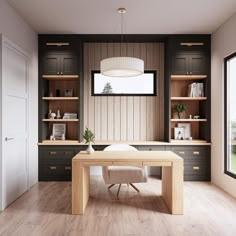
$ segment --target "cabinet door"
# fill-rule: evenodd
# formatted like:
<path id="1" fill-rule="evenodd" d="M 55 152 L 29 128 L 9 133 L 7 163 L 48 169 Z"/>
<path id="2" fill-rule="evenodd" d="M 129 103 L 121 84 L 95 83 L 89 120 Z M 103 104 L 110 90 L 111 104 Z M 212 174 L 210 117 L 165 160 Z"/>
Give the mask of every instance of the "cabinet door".
<path id="1" fill-rule="evenodd" d="M 189 54 L 188 67 L 189 73 L 194 75 L 205 74 L 206 72 L 206 60 L 204 55 L 202 54 L 191 54 L 190 56 Z"/>
<path id="2" fill-rule="evenodd" d="M 74 75 L 78 74 L 78 68 L 77 57 L 70 53 L 66 54 L 61 55 L 61 74 L 66 75 Z"/>
<path id="3" fill-rule="evenodd" d="M 45 56 L 44 61 L 43 70 L 43 74 L 48 75 L 56 75 L 60 73 L 60 62 L 61 60 L 60 55 L 54 54 L 47 54 L 49 55 Z"/>
<path id="4" fill-rule="evenodd" d="M 181 54 L 177 54 L 172 57 L 171 73 L 174 75 L 183 75 L 187 74 L 188 68 L 188 55 L 180 53 Z"/>

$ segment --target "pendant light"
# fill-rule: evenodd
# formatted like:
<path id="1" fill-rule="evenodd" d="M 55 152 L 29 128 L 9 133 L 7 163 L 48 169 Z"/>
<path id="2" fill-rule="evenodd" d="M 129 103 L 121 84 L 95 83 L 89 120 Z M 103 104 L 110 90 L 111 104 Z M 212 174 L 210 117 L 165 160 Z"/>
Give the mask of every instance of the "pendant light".
<path id="1" fill-rule="evenodd" d="M 106 76 L 115 77 L 129 77 L 136 76 L 140 75 L 144 73 L 144 61 L 138 58 L 130 57 L 110 57 L 112 58 L 107 58 L 102 60 L 100 63 L 100 69 L 102 74 Z M 121 14 L 122 18 L 121 27 L 122 25 L 122 36 L 123 38 L 124 24 L 124 14 L 126 13 L 126 9 L 124 8 L 120 8 L 116 11 Z"/>

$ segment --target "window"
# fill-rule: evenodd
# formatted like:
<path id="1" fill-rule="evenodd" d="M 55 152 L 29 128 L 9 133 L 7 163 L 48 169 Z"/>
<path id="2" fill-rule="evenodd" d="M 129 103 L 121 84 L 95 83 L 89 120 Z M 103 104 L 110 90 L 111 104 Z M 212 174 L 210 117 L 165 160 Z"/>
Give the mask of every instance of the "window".
<path id="1" fill-rule="evenodd" d="M 105 76 L 100 73 L 100 71 L 92 71 L 92 91 L 91 91 L 93 96 L 149 96 L 155 96 L 156 94 L 156 71 L 147 71 L 142 75 L 134 77 L 125 77 L 117 78 Z"/>
<path id="2" fill-rule="evenodd" d="M 236 90 L 235 92 L 236 86 L 236 53 L 233 54 L 225 58 L 225 113 L 225 173 L 231 176 L 232 177 L 236 178 Z"/>

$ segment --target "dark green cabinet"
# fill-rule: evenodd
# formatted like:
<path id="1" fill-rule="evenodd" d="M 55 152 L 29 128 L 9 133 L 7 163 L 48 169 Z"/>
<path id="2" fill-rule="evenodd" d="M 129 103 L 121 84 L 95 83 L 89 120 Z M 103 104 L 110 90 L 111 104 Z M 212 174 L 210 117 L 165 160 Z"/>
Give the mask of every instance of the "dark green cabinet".
<path id="1" fill-rule="evenodd" d="M 202 75 L 206 73 L 206 59 L 204 54 L 202 53 L 195 53 L 193 54 L 189 53 L 178 53 L 172 56 L 171 73 L 171 74 L 176 75 Z"/>
<path id="2" fill-rule="evenodd" d="M 43 70 L 43 74 L 48 75 L 74 75 L 78 74 L 78 64 L 77 57 L 72 53 L 64 53 L 60 54 L 54 53 L 48 53 L 44 58 L 43 63 L 44 61 Z"/>

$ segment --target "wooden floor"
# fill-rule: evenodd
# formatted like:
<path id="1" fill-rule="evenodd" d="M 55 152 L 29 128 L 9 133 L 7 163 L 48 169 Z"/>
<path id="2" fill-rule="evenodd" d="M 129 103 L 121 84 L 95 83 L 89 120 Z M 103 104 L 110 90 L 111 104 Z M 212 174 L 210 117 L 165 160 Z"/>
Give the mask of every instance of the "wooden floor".
<path id="1" fill-rule="evenodd" d="M 29 236 L 38 235 L 47 236 L 51 235 L 56 236 L 65 235 L 88 236 L 107 235 L 111 236 L 136 235 L 155 236 L 170 235 L 181 236 L 190 235 L 203 236 L 207 235 L 232 236 L 236 235 L 236 200 L 218 188 L 209 183 L 199 182 L 185 182 L 185 214 L 182 216 L 176 216 L 170 215 L 168 210 L 160 196 L 161 181 L 150 177 L 148 184 L 136 184 L 141 191 L 139 195 L 130 187 L 122 186 L 120 194 L 120 200 L 116 200 L 116 193 L 117 187 L 115 187 L 109 192 L 100 177 L 93 177 L 90 184 L 91 190 L 91 196 L 84 216 L 75 216 L 71 215 L 71 182 L 41 182 L 37 184 L 0 214 L 0 235 L 6 235 Z"/>

